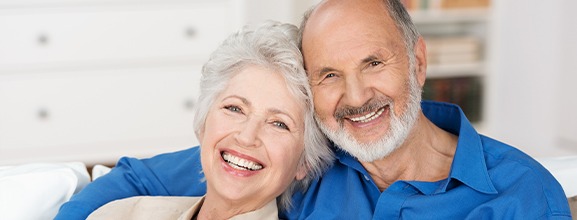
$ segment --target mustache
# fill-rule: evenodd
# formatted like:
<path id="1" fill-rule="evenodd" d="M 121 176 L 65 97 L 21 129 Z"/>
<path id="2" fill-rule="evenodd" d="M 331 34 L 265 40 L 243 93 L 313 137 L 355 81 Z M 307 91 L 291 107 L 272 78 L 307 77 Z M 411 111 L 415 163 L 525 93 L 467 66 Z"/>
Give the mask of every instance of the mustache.
<path id="1" fill-rule="evenodd" d="M 342 123 L 345 119 L 348 116 L 361 115 L 366 113 L 369 112 L 375 111 L 387 105 L 392 105 L 393 102 L 391 98 L 387 97 L 380 97 L 382 98 L 375 99 L 371 99 L 369 100 L 361 106 L 359 107 L 355 107 L 347 105 L 339 107 L 338 107 L 333 116 L 336 120 L 337 122 Z"/>

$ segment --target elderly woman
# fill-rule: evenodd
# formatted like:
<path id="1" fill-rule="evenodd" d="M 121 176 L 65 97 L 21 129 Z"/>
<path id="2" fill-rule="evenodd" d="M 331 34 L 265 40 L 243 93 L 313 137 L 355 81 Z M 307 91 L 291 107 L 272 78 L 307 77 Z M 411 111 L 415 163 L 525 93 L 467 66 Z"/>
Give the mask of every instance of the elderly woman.
<path id="1" fill-rule="evenodd" d="M 311 95 L 297 42 L 297 28 L 292 25 L 269 22 L 255 28 L 246 28 L 228 38 L 212 55 L 208 62 L 204 65 L 201 82 L 201 90 L 195 122 L 195 132 L 200 142 L 202 168 L 206 178 L 207 191 L 204 197 L 135 197 L 111 202 L 92 213 L 88 219 L 141 219 L 240 219 L 277 219 L 277 202 L 282 210 L 290 207 L 291 196 L 294 190 L 305 189 L 310 180 L 319 176 L 332 162 L 333 157 L 324 137 L 318 129 L 313 116 Z"/>

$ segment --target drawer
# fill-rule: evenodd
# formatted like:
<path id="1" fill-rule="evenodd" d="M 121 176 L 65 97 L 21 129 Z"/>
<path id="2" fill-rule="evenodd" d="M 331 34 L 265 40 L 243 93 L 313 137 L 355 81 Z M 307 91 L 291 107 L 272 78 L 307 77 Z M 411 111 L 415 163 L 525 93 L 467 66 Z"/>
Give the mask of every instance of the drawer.
<path id="1" fill-rule="evenodd" d="M 188 2 L 206 2 L 227 1 L 225 0 L 148 0 L 144 1 L 140 0 L 0 0 L 0 8 L 19 8 L 48 7 L 66 5 L 108 5 L 112 4 L 116 5 L 121 4 L 142 4 L 151 3 L 164 4 Z"/>
<path id="2" fill-rule="evenodd" d="M 187 140 L 185 144 L 192 146 L 197 144 L 192 125 L 194 114 L 192 110 L 198 91 L 200 66 L 191 65 L 174 67 L 106 70 L 71 72 L 48 72 L 40 74 L 0 75 L 0 152 L 24 152 L 47 151 L 47 155 L 63 153 L 50 151 L 53 149 L 70 149 L 80 153 L 83 147 L 98 144 L 104 148 L 114 146 L 120 151 L 124 148 L 146 147 L 145 144 L 160 148 L 174 140 Z M 4 157 L 11 157 L 5 153 L 0 153 Z"/>
<path id="3" fill-rule="evenodd" d="M 156 4 L 132 6 L 126 5 L 110 6 L 85 6 L 36 9 L 0 10 L 0 62 L 0 67 L 18 68 L 36 64 L 60 64 L 70 62 L 92 62 L 148 60 L 158 61 L 164 58 L 179 58 L 204 61 L 209 55 L 235 27 L 231 23 L 235 20 L 232 16 L 234 10 L 231 3 L 221 1 L 200 3 Z"/>

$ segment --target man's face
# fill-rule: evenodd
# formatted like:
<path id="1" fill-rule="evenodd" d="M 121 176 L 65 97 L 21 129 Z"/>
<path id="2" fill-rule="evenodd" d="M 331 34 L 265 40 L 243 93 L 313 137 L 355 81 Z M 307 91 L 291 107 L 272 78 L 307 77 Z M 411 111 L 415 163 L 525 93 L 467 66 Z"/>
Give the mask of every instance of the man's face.
<path id="1" fill-rule="evenodd" d="M 414 73 L 414 65 L 410 65 L 409 58 L 402 36 L 386 12 L 386 7 L 377 1 L 369 2 L 348 1 L 328 2 L 320 6 L 311 16 L 304 31 L 303 40 L 303 54 L 313 93 L 316 116 L 322 129 L 336 144 L 362 161 L 372 161 L 384 157 L 402 144 L 417 117 L 420 107 L 421 84 Z"/>

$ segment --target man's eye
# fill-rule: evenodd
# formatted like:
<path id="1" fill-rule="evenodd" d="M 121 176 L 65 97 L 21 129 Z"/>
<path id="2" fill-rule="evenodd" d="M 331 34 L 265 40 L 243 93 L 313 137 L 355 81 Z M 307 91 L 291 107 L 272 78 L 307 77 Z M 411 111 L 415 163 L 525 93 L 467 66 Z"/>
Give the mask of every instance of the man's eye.
<path id="1" fill-rule="evenodd" d="M 332 73 L 330 73 L 326 75 L 325 78 L 331 78 L 336 76 L 336 74 Z"/>
<path id="2" fill-rule="evenodd" d="M 278 121 L 275 121 L 274 123 L 273 121 L 273 125 L 278 127 L 282 129 L 284 129 L 290 131 L 290 130 L 286 124 L 282 122 Z"/>
<path id="3" fill-rule="evenodd" d="M 383 63 L 380 61 L 373 61 L 368 64 L 371 66 L 377 66 Z"/>
<path id="4" fill-rule="evenodd" d="M 229 106 L 225 106 L 224 108 L 230 111 L 235 112 L 239 112 L 239 113 L 243 111 L 239 108 L 239 107 L 231 105 Z"/>
<path id="5" fill-rule="evenodd" d="M 333 83 L 338 79 L 338 75 L 334 73 L 327 73 L 323 75 L 316 81 L 316 84 L 320 85 Z"/>

